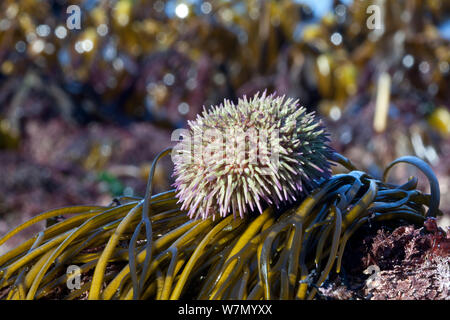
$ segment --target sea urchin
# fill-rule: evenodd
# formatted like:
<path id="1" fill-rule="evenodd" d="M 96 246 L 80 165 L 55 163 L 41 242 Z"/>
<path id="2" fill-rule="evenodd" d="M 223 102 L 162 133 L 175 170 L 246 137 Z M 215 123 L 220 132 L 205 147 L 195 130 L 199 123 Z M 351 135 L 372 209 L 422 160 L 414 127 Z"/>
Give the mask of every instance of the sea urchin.
<path id="1" fill-rule="evenodd" d="M 188 122 L 189 129 L 182 131 L 179 135 L 182 139 L 174 149 L 172 157 L 175 166 L 174 172 L 178 201 L 183 202 L 182 209 L 188 209 L 189 218 L 201 218 L 215 217 L 218 213 L 222 218 L 229 214 L 244 216 L 249 208 L 252 212 L 256 207 L 261 213 L 263 204 L 274 204 L 278 206 L 283 201 L 294 201 L 317 185 L 318 179 L 331 177 L 330 162 L 333 152 L 327 144 L 329 140 L 324 127 L 315 118 L 313 113 L 307 113 L 305 108 L 298 105 L 298 100 L 272 95 L 267 96 L 265 92 L 261 95 L 257 94 L 249 100 L 244 96 L 236 105 L 226 99 L 220 106 L 215 106 L 199 115 L 196 120 Z"/>

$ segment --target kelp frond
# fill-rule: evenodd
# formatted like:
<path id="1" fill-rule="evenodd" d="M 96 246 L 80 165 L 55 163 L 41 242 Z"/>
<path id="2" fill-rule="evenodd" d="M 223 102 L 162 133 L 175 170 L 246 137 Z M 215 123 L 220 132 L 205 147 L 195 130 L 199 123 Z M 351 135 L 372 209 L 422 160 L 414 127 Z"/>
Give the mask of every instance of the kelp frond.
<path id="1" fill-rule="evenodd" d="M 436 216 L 439 212 L 439 185 L 430 167 L 420 159 L 413 157 L 401 157 L 386 168 L 384 179 L 392 166 L 400 162 L 416 165 L 429 179 L 432 194 L 424 194 L 417 190 L 418 178 L 412 178 L 402 185 L 395 185 L 376 179 L 365 173 L 357 170 L 349 160 L 340 155 L 335 155 L 334 160 L 347 168 L 349 173 L 335 175 L 325 180 L 308 196 L 301 201 L 278 210 L 269 205 L 262 213 L 247 214 L 243 219 L 228 216 L 213 222 L 211 217 L 205 220 L 191 220 L 177 202 L 175 190 L 153 195 L 151 190 L 154 169 L 157 161 L 169 153 L 170 148 L 158 155 L 153 164 L 149 179 L 145 198 L 119 197 L 111 206 L 77 206 L 52 210 L 35 217 L 10 232 L 0 239 L 0 246 L 26 228 L 38 222 L 58 216 L 67 218 L 50 226 L 0 257 L 0 292 L 3 287 L 5 299 L 40 299 L 54 297 L 54 292 L 59 292 L 58 298 L 75 299 L 87 296 L 94 299 L 312 299 L 333 268 L 340 272 L 343 254 L 349 238 L 364 224 L 370 221 L 402 219 L 421 225 L 427 216 Z M 83 281 L 79 289 L 70 290 L 65 286 L 72 276 L 66 272 L 70 265 L 77 265 L 80 269 Z"/>

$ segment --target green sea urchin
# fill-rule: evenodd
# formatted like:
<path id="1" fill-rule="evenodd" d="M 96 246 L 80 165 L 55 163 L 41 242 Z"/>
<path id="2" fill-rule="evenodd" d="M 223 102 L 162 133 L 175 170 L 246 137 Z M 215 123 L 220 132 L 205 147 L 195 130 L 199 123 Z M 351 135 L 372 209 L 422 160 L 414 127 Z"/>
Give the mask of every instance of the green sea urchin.
<path id="1" fill-rule="evenodd" d="M 265 92 L 261 95 L 257 94 L 249 100 L 244 96 L 236 105 L 227 99 L 219 106 L 213 106 L 210 111 L 205 111 L 194 121 L 188 122 L 189 128 L 180 135 L 183 139 L 177 146 L 173 155 L 175 184 L 179 201 L 183 202 L 182 209 L 188 209 L 188 215 L 192 218 L 207 218 L 219 214 L 223 218 L 232 211 L 234 216 L 238 212 L 242 218 L 249 208 L 252 212 L 257 207 L 260 213 L 264 204 L 274 204 L 278 206 L 283 201 L 296 201 L 297 197 L 313 189 L 321 178 L 329 178 L 331 173 L 329 160 L 334 152 L 327 144 L 329 140 L 324 127 L 315 118 L 313 113 L 307 113 L 305 108 L 298 105 L 298 100 L 272 95 L 267 96 Z"/>

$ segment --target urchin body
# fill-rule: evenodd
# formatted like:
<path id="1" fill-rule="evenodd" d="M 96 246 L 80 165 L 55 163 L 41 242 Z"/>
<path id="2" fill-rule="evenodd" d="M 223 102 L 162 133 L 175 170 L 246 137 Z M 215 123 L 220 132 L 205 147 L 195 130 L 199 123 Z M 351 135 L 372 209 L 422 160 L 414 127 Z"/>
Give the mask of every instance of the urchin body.
<path id="1" fill-rule="evenodd" d="M 299 106 L 297 101 L 283 97 L 267 96 L 264 92 L 261 96 L 257 94 L 249 100 L 244 96 L 236 105 L 226 99 L 220 106 L 213 106 L 210 111 L 205 111 L 194 120 L 188 123 L 189 129 L 179 144 L 173 157 L 174 165 L 175 186 L 179 200 L 191 218 L 207 218 L 219 215 L 223 217 L 231 213 L 243 217 L 246 212 L 258 209 L 261 213 L 264 204 L 274 204 L 278 206 L 281 202 L 293 201 L 316 186 L 318 179 L 331 177 L 330 162 L 333 151 L 328 145 L 328 135 L 320 122 L 316 120 L 313 113 L 307 113 L 305 108 Z"/>

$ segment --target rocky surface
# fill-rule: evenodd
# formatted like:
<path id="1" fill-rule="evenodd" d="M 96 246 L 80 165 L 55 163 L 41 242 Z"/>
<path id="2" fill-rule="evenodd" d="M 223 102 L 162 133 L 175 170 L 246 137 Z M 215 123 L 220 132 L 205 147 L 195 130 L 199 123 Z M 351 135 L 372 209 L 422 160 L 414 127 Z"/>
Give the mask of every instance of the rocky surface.
<path id="1" fill-rule="evenodd" d="M 437 227 L 434 220 L 428 220 L 422 228 L 412 225 L 402 225 L 397 227 L 376 225 L 363 227 L 349 243 L 344 256 L 343 266 L 345 273 L 329 278 L 333 279 L 325 284 L 320 290 L 323 299 L 359 299 L 382 300 L 430 300 L 441 299 L 450 300 L 450 229 L 446 232 Z"/>

